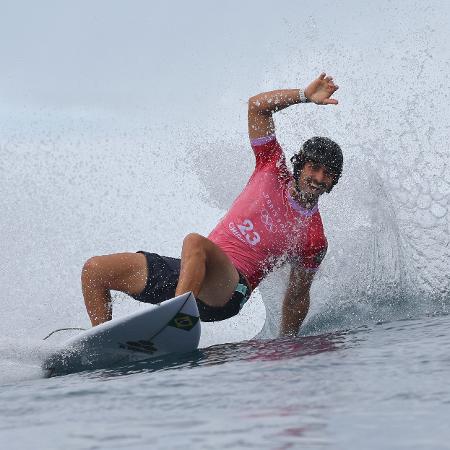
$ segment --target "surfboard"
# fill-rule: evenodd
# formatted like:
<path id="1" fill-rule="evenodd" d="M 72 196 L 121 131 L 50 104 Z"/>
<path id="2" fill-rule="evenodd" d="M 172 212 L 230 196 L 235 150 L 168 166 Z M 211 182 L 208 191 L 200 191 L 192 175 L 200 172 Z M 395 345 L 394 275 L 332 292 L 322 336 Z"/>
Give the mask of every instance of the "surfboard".
<path id="1" fill-rule="evenodd" d="M 47 377 L 72 373 L 81 371 L 116 367 L 172 353 L 193 351 L 198 347 L 201 331 L 198 308 L 193 293 L 186 293 L 163 302 L 155 308 L 149 308 L 120 318 L 114 319 L 83 332 L 68 340 L 58 349 L 47 357 L 42 365 Z"/>

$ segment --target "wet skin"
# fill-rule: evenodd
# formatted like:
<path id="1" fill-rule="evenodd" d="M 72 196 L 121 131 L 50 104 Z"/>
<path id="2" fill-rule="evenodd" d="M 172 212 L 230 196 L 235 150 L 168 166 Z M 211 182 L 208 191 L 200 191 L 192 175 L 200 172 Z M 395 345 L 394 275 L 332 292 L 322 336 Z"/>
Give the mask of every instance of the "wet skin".
<path id="1" fill-rule="evenodd" d="M 334 174 L 325 166 L 321 164 L 312 162 L 306 162 L 300 174 L 298 181 L 291 187 L 291 194 L 300 204 L 306 208 L 310 208 L 316 204 L 319 197 L 333 186 Z"/>

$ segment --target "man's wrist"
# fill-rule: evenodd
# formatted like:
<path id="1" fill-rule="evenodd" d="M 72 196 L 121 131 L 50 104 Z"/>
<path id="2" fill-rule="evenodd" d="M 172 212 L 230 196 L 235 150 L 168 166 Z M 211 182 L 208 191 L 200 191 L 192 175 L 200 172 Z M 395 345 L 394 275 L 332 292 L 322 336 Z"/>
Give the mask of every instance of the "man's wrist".
<path id="1" fill-rule="evenodd" d="M 306 97 L 304 89 L 299 89 L 299 95 L 300 103 L 307 103 L 312 102 Z"/>

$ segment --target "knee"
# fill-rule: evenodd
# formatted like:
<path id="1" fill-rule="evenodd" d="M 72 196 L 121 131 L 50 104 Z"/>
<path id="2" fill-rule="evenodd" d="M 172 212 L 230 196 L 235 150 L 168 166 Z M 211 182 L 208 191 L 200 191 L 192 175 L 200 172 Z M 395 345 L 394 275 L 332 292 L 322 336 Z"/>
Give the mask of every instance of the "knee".
<path id="1" fill-rule="evenodd" d="M 209 242 L 207 238 L 196 233 L 190 233 L 184 238 L 183 243 L 183 252 L 186 257 L 188 255 L 206 258 L 206 251 L 208 242 Z"/>
<path id="2" fill-rule="evenodd" d="M 183 246 L 200 246 L 208 239 L 203 236 L 197 233 L 190 233 L 184 238 L 183 242 Z"/>
<path id="3" fill-rule="evenodd" d="M 83 266 L 81 276 L 82 283 L 89 283 L 95 281 L 102 280 L 102 270 L 101 257 L 95 256 L 87 260 Z"/>

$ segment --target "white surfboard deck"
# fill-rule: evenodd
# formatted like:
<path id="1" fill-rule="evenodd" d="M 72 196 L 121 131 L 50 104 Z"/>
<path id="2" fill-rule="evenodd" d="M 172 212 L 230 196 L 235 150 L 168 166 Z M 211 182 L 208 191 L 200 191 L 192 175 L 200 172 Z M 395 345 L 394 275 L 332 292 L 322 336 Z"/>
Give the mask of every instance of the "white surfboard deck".
<path id="1" fill-rule="evenodd" d="M 250 297 L 241 310 L 239 314 L 223 321 L 205 322 L 201 322 L 201 335 L 198 349 L 206 348 L 213 345 L 217 345 L 227 343 L 240 342 L 252 339 L 260 333 L 264 326 L 266 319 L 266 310 L 261 291 L 255 287 Z M 154 305 L 133 301 L 123 294 L 113 293 L 114 311 L 115 317 L 122 317 L 146 309 L 154 309 L 159 307 Z M 53 343 L 57 338 L 55 337 Z"/>
<path id="2" fill-rule="evenodd" d="M 43 366 L 47 376 L 72 373 L 87 370 L 116 367 L 176 352 L 189 352 L 198 348 L 201 332 L 198 308 L 193 293 L 187 293 L 163 302 L 160 306 L 131 314 L 127 316 L 111 320 L 81 333 L 65 342 L 60 349 L 53 353 L 44 361 Z"/>

